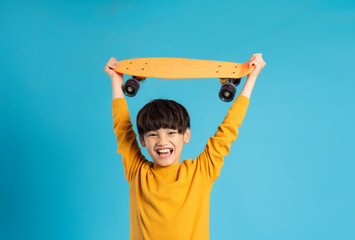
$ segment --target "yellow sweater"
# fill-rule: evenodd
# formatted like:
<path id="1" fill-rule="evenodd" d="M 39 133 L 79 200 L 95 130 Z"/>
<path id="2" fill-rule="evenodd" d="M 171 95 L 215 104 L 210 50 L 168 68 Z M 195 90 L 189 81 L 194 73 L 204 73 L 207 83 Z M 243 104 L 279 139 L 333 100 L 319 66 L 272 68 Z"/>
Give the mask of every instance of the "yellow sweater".
<path id="1" fill-rule="evenodd" d="M 122 159 L 125 175 L 130 187 L 130 240 L 209 240 L 209 215 L 210 193 L 214 182 L 220 174 L 221 168 L 224 162 L 224 157 L 229 153 L 232 142 L 236 140 L 239 128 L 249 105 L 249 99 L 242 95 L 239 95 L 228 111 L 227 115 L 214 136 L 209 139 L 204 150 L 197 158 L 184 160 L 181 164 L 176 164 L 165 167 L 158 166 L 144 157 L 141 152 L 130 119 L 127 104 L 125 98 L 117 98 L 112 100 L 113 122 L 114 131 L 117 137 L 118 148 L 117 152 L 122 155 Z"/>

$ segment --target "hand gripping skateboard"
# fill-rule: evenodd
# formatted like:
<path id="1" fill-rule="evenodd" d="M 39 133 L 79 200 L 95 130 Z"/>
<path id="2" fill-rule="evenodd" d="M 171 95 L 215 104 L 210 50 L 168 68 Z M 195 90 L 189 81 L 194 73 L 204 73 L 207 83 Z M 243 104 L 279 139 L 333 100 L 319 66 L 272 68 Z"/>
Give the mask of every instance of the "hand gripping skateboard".
<path id="1" fill-rule="evenodd" d="M 222 85 L 218 95 L 222 101 L 229 102 L 233 100 L 236 92 L 236 86 L 240 85 L 241 78 L 250 73 L 255 67 L 248 67 L 249 62 L 243 63 L 238 63 L 218 61 L 178 58 L 165 58 L 159 57 L 157 58 L 140 58 L 124 60 L 118 62 L 119 67 L 112 69 L 115 71 L 124 74 L 133 76 L 127 80 L 123 87 L 123 91 L 125 95 L 132 97 L 136 95 L 140 87 L 140 83 L 148 77 L 155 78 L 177 79 L 192 78 L 219 78 Z"/>

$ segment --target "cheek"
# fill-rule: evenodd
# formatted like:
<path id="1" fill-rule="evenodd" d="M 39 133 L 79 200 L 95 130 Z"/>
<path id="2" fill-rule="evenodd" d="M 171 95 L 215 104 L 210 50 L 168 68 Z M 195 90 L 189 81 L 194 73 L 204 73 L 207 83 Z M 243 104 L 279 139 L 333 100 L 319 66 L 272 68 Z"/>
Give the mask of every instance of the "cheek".
<path id="1" fill-rule="evenodd" d="M 182 149 L 184 144 L 184 137 L 178 137 L 180 138 L 176 139 L 175 144 L 177 148 Z"/>
<path id="2" fill-rule="evenodd" d="M 147 150 L 148 151 L 153 151 L 153 150 L 155 143 L 154 141 L 150 141 L 149 140 L 145 141 L 145 142 Z"/>
<path id="3" fill-rule="evenodd" d="M 152 148 L 151 147 L 150 143 L 147 141 L 145 143 L 145 147 L 148 149 Z"/>

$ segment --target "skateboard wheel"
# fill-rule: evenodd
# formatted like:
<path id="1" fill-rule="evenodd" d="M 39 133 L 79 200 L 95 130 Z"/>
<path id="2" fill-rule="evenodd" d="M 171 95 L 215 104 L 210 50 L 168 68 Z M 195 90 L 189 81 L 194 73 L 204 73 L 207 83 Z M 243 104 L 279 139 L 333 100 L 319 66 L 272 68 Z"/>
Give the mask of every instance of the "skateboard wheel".
<path id="1" fill-rule="evenodd" d="M 242 78 L 236 78 L 234 80 L 233 78 L 233 83 L 236 87 L 237 86 L 240 84 Z"/>
<path id="2" fill-rule="evenodd" d="M 128 79 L 122 88 L 125 95 L 129 97 L 134 97 L 137 93 L 140 87 L 140 81 L 134 78 L 130 78 L 132 79 Z"/>
<path id="3" fill-rule="evenodd" d="M 223 84 L 219 92 L 219 97 L 222 101 L 227 102 L 229 102 L 233 100 L 236 92 L 236 88 L 233 84 L 227 83 L 225 84 Z"/>

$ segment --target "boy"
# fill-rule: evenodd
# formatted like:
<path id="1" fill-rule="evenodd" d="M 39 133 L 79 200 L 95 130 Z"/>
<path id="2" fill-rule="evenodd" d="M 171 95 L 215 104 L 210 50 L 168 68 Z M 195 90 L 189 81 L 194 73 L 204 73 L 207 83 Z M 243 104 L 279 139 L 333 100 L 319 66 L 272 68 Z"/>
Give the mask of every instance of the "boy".
<path id="1" fill-rule="evenodd" d="M 202 240 L 209 239 L 209 212 L 210 194 L 213 183 L 218 177 L 225 157 L 229 152 L 231 144 L 237 137 L 239 128 L 245 115 L 248 106 L 251 93 L 258 75 L 266 64 L 260 54 L 252 54 L 249 65 L 256 67 L 248 76 L 245 84 L 240 94 L 230 108 L 227 115 L 214 136 L 209 139 L 204 150 L 197 158 L 184 160 L 181 164 L 180 158 L 184 143 L 188 143 L 190 139 L 190 125 L 188 113 L 184 107 L 172 100 L 156 100 L 145 105 L 139 112 L 137 116 L 137 125 L 140 143 L 146 148 L 153 161 L 148 161 L 141 153 L 130 119 L 127 104 L 122 91 L 123 75 L 115 72 L 112 69 L 118 66 L 117 59 L 111 58 L 103 70 L 111 77 L 112 89 L 113 128 L 117 138 L 118 147 L 117 152 L 121 154 L 126 178 L 130 186 L 130 239 L 139 240 L 143 239 L 150 240 Z"/>

